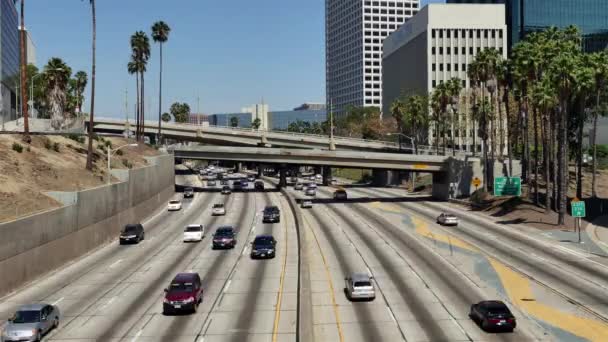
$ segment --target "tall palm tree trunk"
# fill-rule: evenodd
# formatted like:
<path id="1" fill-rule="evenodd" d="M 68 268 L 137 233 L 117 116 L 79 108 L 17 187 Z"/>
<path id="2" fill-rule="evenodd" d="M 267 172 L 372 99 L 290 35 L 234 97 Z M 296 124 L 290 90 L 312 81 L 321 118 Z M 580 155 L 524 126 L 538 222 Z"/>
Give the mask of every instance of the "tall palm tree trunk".
<path id="1" fill-rule="evenodd" d="M 560 161 L 559 176 L 560 196 L 558 197 L 559 201 L 558 225 L 565 225 L 565 217 L 567 209 L 568 191 L 568 177 L 569 173 L 568 166 L 568 132 L 567 109 L 567 97 L 563 94 L 562 96 L 560 112 L 559 143 L 559 157 Z"/>
<path id="2" fill-rule="evenodd" d="M 31 140 L 29 133 L 28 102 L 26 84 L 27 86 L 27 76 L 26 55 L 25 48 L 26 44 L 24 12 L 24 4 L 25 0 L 21 0 L 20 15 L 21 26 L 22 30 L 20 30 L 20 76 L 21 108 L 24 121 L 24 134 L 23 138 L 28 144 Z"/>
<path id="3" fill-rule="evenodd" d="M 161 132 L 161 125 L 162 97 L 162 84 L 163 62 L 163 53 L 162 51 L 163 45 L 162 41 L 160 44 L 160 61 L 159 82 L 159 100 L 158 121 L 158 135 L 156 144 L 158 145 L 160 144 Z"/>
<path id="4" fill-rule="evenodd" d="M 96 15 L 95 0 L 90 0 L 92 15 L 92 60 L 91 83 L 91 102 L 89 118 L 88 146 L 87 155 L 86 170 L 93 170 L 93 132 L 95 101 L 95 91 L 96 69 Z"/>
<path id="5" fill-rule="evenodd" d="M 139 141 L 140 135 L 140 93 L 139 76 L 137 72 L 136 75 L 136 123 L 135 132 L 136 140 Z"/>
<path id="6" fill-rule="evenodd" d="M 536 107 L 532 110 L 534 118 L 533 117 L 534 140 L 534 192 L 535 190 L 534 197 L 534 201 L 535 205 L 539 206 L 539 189 L 538 185 L 539 175 L 539 150 L 538 127 L 538 111 Z"/>
<path id="7" fill-rule="evenodd" d="M 577 185 L 576 190 L 576 197 L 580 199 L 583 197 L 582 190 L 582 173 L 583 151 L 583 134 L 585 119 L 585 100 L 581 98 L 579 105 L 579 118 L 577 134 L 577 147 L 576 174 L 577 176 L 576 181 Z"/>
<path id="8" fill-rule="evenodd" d="M 145 84 L 144 77 L 144 73 L 142 70 L 141 75 L 141 82 L 140 87 L 141 91 L 141 95 L 140 99 L 141 103 L 141 110 L 140 108 L 141 114 L 141 129 L 140 138 L 143 140 L 145 136 L 145 90 L 144 88 Z"/>
<path id="9" fill-rule="evenodd" d="M 509 177 L 513 177 L 513 173 L 512 152 L 512 133 L 509 125 L 510 109 L 509 88 L 505 88 L 504 98 L 506 114 L 507 128 L 507 150 L 509 162 L 508 164 L 509 172 Z"/>
<path id="10" fill-rule="evenodd" d="M 594 113 L 593 134 L 593 146 L 592 169 L 592 197 L 597 198 L 596 182 L 597 162 L 597 143 L 596 145 L 597 135 L 598 119 L 600 104 L 601 90 L 598 90 L 598 92 L 596 95 L 596 105 Z"/>
<path id="11" fill-rule="evenodd" d="M 552 171 L 553 187 L 552 206 L 554 211 L 557 212 L 558 210 L 558 200 L 560 192 L 560 186 L 558 182 L 558 172 L 559 167 L 558 158 L 559 149 L 556 143 L 558 131 L 559 123 L 559 114 L 554 110 L 552 114 L 553 121 L 552 119 L 553 124 L 551 130 L 552 166 L 553 164 Z"/>
<path id="12" fill-rule="evenodd" d="M 548 114 L 546 113 L 546 109 L 544 109 L 543 120 L 543 126 L 541 129 L 542 138 L 543 142 L 543 150 L 544 172 L 544 177 L 546 185 L 545 198 L 545 213 L 549 213 L 550 209 L 551 188 L 550 173 L 549 171 L 550 167 L 550 160 L 549 156 L 551 155 L 552 151 L 552 143 L 549 138 L 549 129 L 550 125 L 549 118 Z"/>

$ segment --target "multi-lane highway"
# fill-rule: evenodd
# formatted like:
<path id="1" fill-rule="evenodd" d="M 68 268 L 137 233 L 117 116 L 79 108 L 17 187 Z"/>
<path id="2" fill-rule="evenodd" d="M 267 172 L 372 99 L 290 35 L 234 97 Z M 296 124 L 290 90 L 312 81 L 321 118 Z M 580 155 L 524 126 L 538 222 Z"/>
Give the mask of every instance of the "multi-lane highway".
<path id="1" fill-rule="evenodd" d="M 145 240 L 136 245 L 119 245 L 118 240 L 0 300 L 0 320 L 4 323 L 21 304 L 45 302 L 61 309 L 60 325 L 43 338 L 52 341 L 296 341 L 421 341 L 606 341 L 608 337 L 608 266 L 582 253 L 560 249 L 543 240 L 507 229 L 444 204 L 413 196 L 400 189 L 382 189 L 344 185 L 349 200 L 335 202 L 332 187 L 319 187 L 314 198 L 289 186 L 281 191 L 275 189 L 276 179 L 265 179 L 265 190 L 254 191 L 251 183 L 247 190 L 225 195 L 211 189 L 199 176 L 182 171 L 176 177 L 176 184 L 195 188 L 193 199 L 184 199 L 182 210 L 169 212 L 164 206 L 142 222 L 146 233 Z M 163 315 L 164 290 L 179 272 L 198 272 L 204 291 L 203 300 L 196 313 Z M 488 299 L 503 300 L 518 320 L 514 333 L 485 332 L 468 317 L 471 304 Z M 376 292 L 374 301 L 350 301 L 345 294 L 345 278 L 354 272 L 362 272 L 371 275 Z M 273 235 L 277 242 L 275 258 L 260 260 L 250 258 L 251 244 L 256 235 Z M 235 226 L 237 243 L 234 249 L 216 250 L 210 245 L 215 228 L 226 225 Z M 184 228 L 190 224 L 204 224 L 207 233 L 200 244 L 182 242 Z M 452 210 L 462 220 L 457 227 L 441 227 L 434 220 L 440 212 Z M 262 223 L 263 209 L 271 204 L 280 208 L 280 223 Z M 217 203 L 225 204 L 226 216 L 211 216 L 211 207 Z M 312 209 L 301 209 L 300 203 L 303 198 L 313 199 Z"/>

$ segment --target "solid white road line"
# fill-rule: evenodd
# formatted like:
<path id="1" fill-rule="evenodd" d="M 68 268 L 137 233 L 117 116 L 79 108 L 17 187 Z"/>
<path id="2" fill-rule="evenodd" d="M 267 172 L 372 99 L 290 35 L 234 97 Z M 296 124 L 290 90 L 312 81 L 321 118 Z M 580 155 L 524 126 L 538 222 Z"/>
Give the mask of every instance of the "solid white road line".
<path id="1" fill-rule="evenodd" d="M 112 268 L 116 266 L 122 262 L 123 260 L 124 259 L 120 259 L 116 261 L 107 267 Z"/>
<path id="2" fill-rule="evenodd" d="M 388 306 L 386 306 L 386 308 L 390 316 L 394 323 L 397 323 L 396 319 L 390 307 Z"/>
<path id="3" fill-rule="evenodd" d="M 131 341 L 132 342 L 136 341 L 143 332 L 143 330 L 139 330 L 137 334 L 135 335 Z"/>
<path id="4" fill-rule="evenodd" d="M 62 301 L 63 301 L 65 297 L 62 297 L 60 298 L 53 303 L 52 304 L 52 305 L 56 305 Z"/>
<path id="5" fill-rule="evenodd" d="M 225 286 L 223 291 L 225 294 L 228 290 L 231 284 L 231 281 L 233 280 L 228 280 L 228 281 Z"/>

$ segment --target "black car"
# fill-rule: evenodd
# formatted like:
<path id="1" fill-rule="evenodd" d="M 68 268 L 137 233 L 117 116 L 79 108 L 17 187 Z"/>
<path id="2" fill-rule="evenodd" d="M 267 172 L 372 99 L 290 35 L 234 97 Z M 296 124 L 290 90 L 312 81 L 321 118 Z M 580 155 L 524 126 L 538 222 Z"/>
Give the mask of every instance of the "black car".
<path id="1" fill-rule="evenodd" d="M 143 225 L 139 224 L 127 224 L 122 231 L 119 238 L 119 244 L 134 243 L 138 243 L 143 240 L 144 240 L 145 236 Z"/>
<path id="2" fill-rule="evenodd" d="M 229 195 L 231 194 L 231 190 L 229 186 L 227 185 L 225 185 L 222 187 L 221 194 L 225 195 Z"/>
<path id="3" fill-rule="evenodd" d="M 237 242 L 236 237 L 235 229 L 230 226 L 222 226 L 217 229 L 213 235 L 212 246 L 213 249 L 222 248 L 234 248 Z"/>
<path id="4" fill-rule="evenodd" d="M 243 189 L 243 185 L 241 181 L 237 180 L 235 181 L 233 181 L 233 189 L 238 190 L 239 190 Z"/>
<path id="5" fill-rule="evenodd" d="M 264 190 L 264 183 L 261 181 L 255 181 L 254 185 L 254 189 L 257 190 Z"/>
<path id="6" fill-rule="evenodd" d="M 261 258 L 274 258 L 276 253 L 275 247 L 276 245 L 276 241 L 272 235 L 258 235 L 252 243 L 251 257 L 252 259 Z"/>
<path id="7" fill-rule="evenodd" d="M 266 206 L 263 212 L 263 223 L 276 223 L 280 222 L 280 211 L 278 207 L 276 206 Z"/>
<path id="8" fill-rule="evenodd" d="M 189 187 L 188 187 L 184 189 L 184 192 L 183 197 L 186 198 L 193 198 L 194 196 L 194 192 L 193 188 Z"/>
<path id="9" fill-rule="evenodd" d="M 516 326 L 516 320 L 515 318 L 507 306 L 501 301 L 484 301 L 471 305 L 469 316 L 471 319 L 480 325 L 482 329 L 487 331 L 492 330 L 504 330 L 512 332 Z"/>

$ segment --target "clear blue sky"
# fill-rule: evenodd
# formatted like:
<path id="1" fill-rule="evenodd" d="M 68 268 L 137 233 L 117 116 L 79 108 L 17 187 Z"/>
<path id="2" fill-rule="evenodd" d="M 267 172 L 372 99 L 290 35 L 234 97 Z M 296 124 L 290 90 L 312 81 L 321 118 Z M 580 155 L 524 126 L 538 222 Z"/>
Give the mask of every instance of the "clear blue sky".
<path id="1" fill-rule="evenodd" d="M 154 21 L 163 20 L 173 28 L 169 41 L 164 47 L 164 112 L 175 100 L 190 103 L 193 111 L 197 110 L 196 97 L 200 96 L 200 111 L 207 113 L 239 111 L 242 106 L 258 103 L 263 97 L 273 110 L 290 109 L 306 101 L 323 102 L 325 98 L 324 43 L 324 0 L 238 0 L 228 1 L 206 0 L 97 0 L 97 67 L 96 114 L 103 116 L 124 116 L 125 89 L 129 90 L 129 111 L 132 118 L 135 99 L 135 79 L 127 73 L 126 68 L 130 55 L 129 38 L 137 30 L 149 31 Z M 37 48 L 37 61 L 40 68 L 52 57 L 62 57 L 74 71 L 83 70 L 90 74 L 90 7 L 87 1 L 63 0 L 49 6 L 48 1 L 26 1 L 26 25 L 30 30 Z M 152 118 L 158 111 L 158 47 L 154 45 L 146 76 L 146 118 Z M 87 90 L 87 112 L 90 90 Z"/>

